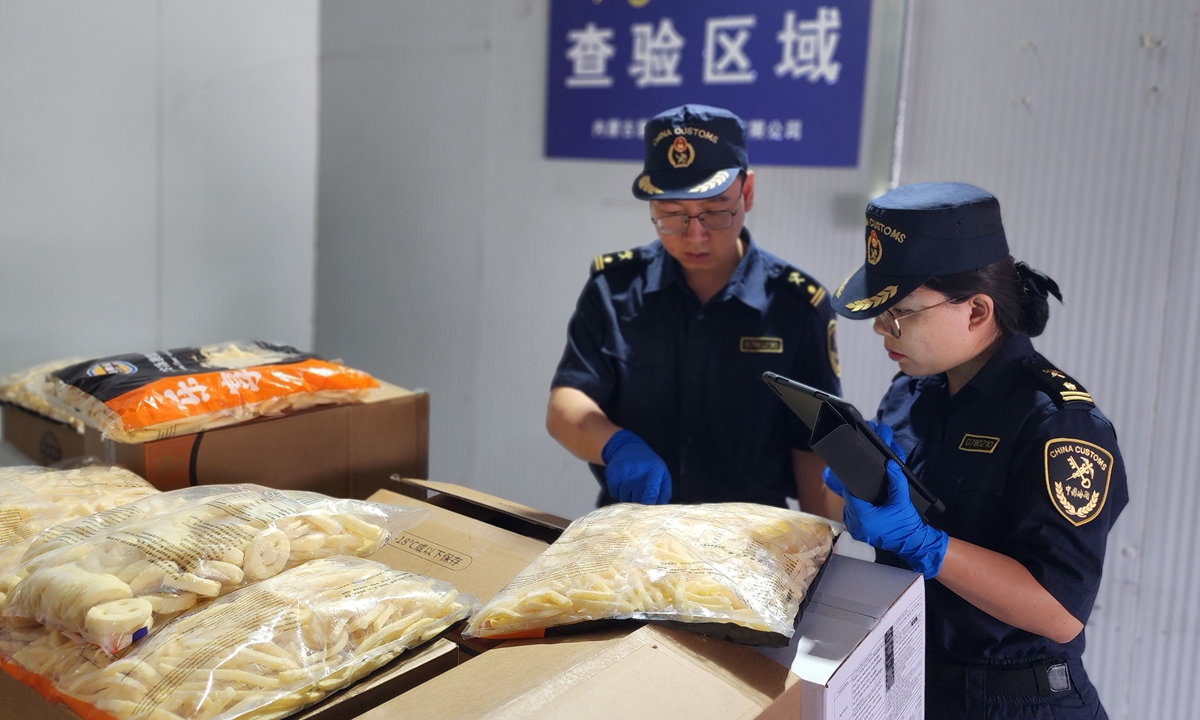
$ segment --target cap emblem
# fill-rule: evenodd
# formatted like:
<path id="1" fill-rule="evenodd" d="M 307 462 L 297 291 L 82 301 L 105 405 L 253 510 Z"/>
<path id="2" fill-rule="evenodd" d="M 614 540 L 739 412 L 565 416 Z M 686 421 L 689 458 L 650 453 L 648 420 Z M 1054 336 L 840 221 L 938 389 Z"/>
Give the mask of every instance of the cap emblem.
<path id="1" fill-rule="evenodd" d="M 867 249 L 867 262 L 871 265 L 876 265 L 880 261 L 882 254 L 882 245 L 877 235 L 875 230 L 871 230 L 869 235 Z"/>
<path id="2" fill-rule="evenodd" d="M 653 195 L 662 194 L 663 192 L 659 187 L 654 186 L 650 180 L 649 175 L 644 174 L 639 179 L 637 185 L 640 190 L 646 194 Z"/>
<path id="3" fill-rule="evenodd" d="M 846 308 L 853 312 L 858 312 L 871 309 L 877 307 L 884 302 L 895 296 L 898 290 L 898 285 L 889 285 L 878 293 L 871 297 L 855 301 L 847 304 Z"/>
<path id="4" fill-rule="evenodd" d="M 695 158 L 695 151 L 692 145 L 683 137 L 677 136 L 671 145 L 668 150 L 668 160 L 673 167 L 678 169 L 685 168 L 691 165 Z"/>

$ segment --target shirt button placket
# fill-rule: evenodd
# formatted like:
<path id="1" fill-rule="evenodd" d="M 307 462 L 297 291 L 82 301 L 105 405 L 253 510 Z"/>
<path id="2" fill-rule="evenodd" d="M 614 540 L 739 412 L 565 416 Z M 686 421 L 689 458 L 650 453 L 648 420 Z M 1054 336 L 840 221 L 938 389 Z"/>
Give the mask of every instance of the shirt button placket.
<path id="1" fill-rule="evenodd" d="M 703 370 L 707 336 L 704 311 L 700 310 L 693 315 L 689 323 L 682 378 L 683 390 L 681 401 L 681 446 L 680 451 L 682 473 L 687 465 L 691 449 L 695 447 L 700 414 L 702 392 Z"/>

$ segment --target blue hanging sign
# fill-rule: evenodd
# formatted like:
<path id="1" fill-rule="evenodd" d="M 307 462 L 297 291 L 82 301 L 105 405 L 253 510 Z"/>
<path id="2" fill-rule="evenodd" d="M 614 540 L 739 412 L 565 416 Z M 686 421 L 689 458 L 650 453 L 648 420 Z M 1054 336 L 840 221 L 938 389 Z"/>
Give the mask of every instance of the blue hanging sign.
<path id="1" fill-rule="evenodd" d="M 644 121 L 661 111 L 689 102 L 726 107 L 744 120 L 751 165 L 857 166 L 870 20 L 870 0 L 551 0 L 545 154 L 549 157 L 642 160 Z"/>

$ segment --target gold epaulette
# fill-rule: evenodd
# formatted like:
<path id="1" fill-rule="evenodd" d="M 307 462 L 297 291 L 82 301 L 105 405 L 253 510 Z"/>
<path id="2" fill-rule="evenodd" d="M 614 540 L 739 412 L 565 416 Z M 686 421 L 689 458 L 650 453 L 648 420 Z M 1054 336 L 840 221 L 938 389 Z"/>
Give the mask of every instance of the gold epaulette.
<path id="1" fill-rule="evenodd" d="M 592 276 L 614 266 L 625 264 L 634 260 L 639 256 L 633 249 L 619 252 L 599 255 L 594 258 L 590 274 Z"/>
<path id="2" fill-rule="evenodd" d="M 823 286 L 815 280 L 808 277 L 794 267 L 788 266 L 784 268 L 782 276 L 788 285 L 792 286 L 805 297 L 814 308 L 819 306 L 822 301 L 827 297 L 827 292 Z"/>
<path id="3" fill-rule="evenodd" d="M 1094 406 L 1093 399 L 1083 386 L 1075 380 L 1045 361 L 1028 363 L 1027 368 L 1036 380 L 1041 389 L 1049 395 L 1059 405 L 1072 402 L 1083 402 Z"/>

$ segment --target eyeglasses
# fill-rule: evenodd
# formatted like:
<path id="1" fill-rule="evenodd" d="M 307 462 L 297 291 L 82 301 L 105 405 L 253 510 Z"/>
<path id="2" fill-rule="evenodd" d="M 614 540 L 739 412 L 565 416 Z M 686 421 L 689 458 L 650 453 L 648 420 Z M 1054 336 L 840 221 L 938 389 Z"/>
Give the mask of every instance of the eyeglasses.
<path id="1" fill-rule="evenodd" d="M 897 339 L 901 338 L 901 329 L 899 321 L 910 317 L 918 313 L 935 308 L 948 303 L 962 302 L 970 295 L 956 298 L 950 298 L 938 303 L 914 310 L 905 312 L 903 315 L 897 315 L 895 308 L 890 308 L 879 316 L 882 324 L 888 334 Z"/>
<path id="2" fill-rule="evenodd" d="M 698 220 L 703 227 L 708 230 L 722 230 L 731 227 L 737 211 L 722 210 L 702 212 L 697 215 L 671 214 L 655 218 L 651 218 L 652 222 L 662 234 L 669 235 L 681 234 L 687 231 L 690 219 L 694 218 Z"/>

